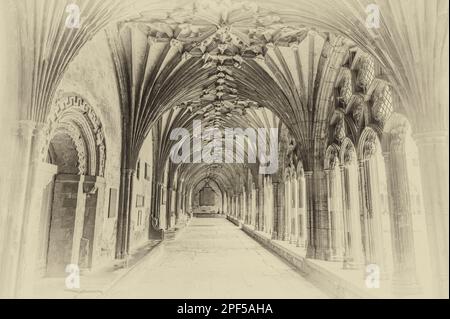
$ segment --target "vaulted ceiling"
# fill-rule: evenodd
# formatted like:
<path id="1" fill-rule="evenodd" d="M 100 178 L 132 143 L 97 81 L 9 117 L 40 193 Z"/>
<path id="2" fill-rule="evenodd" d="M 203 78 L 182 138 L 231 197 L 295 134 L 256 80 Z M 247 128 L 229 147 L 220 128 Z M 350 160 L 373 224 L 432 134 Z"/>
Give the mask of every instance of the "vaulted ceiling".
<path id="1" fill-rule="evenodd" d="M 298 144 L 300 155 L 307 166 L 313 165 L 308 154 L 314 153 L 318 142 L 327 144 L 330 122 L 334 118 L 336 82 L 342 77 L 342 66 L 347 63 L 350 69 L 355 51 L 371 56 L 378 66 L 377 78 L 390 83 L 396 97 L 395 109 L 407 115 L 418 130 L 448 129 L 448 97 L 446 82 L 448 71 L 448 2 L 444 0 L 420 0 L 412 6 L 409 1 L 359 0 L 237 1 L 217 1 L 79 0 L 82 22 L 81 29 L 68 29 L 64 27 L 66 16 L 65 7 L 71 1 L 51 0 L 11 1 L 11 6 L 17 10 L 22 45 L 21 60 L 23 90 L 22 101 L 24 118 L 45 122 L 57 87 L 71 61 L 89 40 L 99 31 L 106 30 L 114 62 L 124 121 L 123 139 L 128 154 L 123 164 L 131 167 L 135 165 L 141 146 L 153 127 L 161 126 L 160 160 L 165 164 L 172 146 L 165 138 L 170 130 L 177 127 L 189 127 L 193 119 L 202 119 L 206 127 L 257 127 L 261 125 L 285 126 Z M 218 168 L 212 173 L 201 165 L 180 166 L 180 175 L 195 180 L 213 174 L 224 184 L 233 186 L 229 176 L 243 167 Z M 377 29 L 365 28 L 366 8 L 369 3 L 378 4 L 381 15 L 381 27 Z"/>

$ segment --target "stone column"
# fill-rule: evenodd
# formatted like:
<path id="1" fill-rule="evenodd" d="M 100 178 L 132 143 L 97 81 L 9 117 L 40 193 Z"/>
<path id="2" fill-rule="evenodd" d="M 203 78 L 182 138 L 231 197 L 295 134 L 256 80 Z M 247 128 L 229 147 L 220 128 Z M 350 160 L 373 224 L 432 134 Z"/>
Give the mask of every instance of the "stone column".
<path id="1" fill-rule="evenodd" d="M 119 195 L 119 209 L 117 223 L 118 221 L 117 230 L 116 253 L 116 259 L 123 259 L 127 258 L 129 251 L 130 226 L 131 220 L 130 215 L 132 210 L 132 206 L 133 178 L 135 173 L 135 169 L 122 169 L 120 190 Z"/>
<path id="2" fill-rule="evenodd" d="M 186 217 L 188 216 L 188 202 L 187 197 L 188 197 L 186 193 L 183 193 L 183 210 Z"/>
<path id="3" fill-rule="evenodd" d="M 392 131 L 390 146 L 390 153 L 385 153 L 385 164 L 387 172 L 391 221 L 391 231 L 394 263 L 393 286 L 394 292 L 401 295 L 410 294 L 415 294 L 421 291 L 417 278 L 415 257 L 414 238 L 411 209 L 411 202 L 409 190 L 409 185 L 405 147 L 405 128 L 401 127 L 396 131 Z"/>
<path id="4" fill-rule="evenodd" d="M 247 216 L 247 223 L 248 225 L 252 225 L 253 223 L 253 218 L 252 201 L 252 189 L 249 189 L 248 194 L 246 194 L 246 198 Z"/>
<path id="5" fill-rule="evenodd" d="M 292 233 L 291 220 L 293 215 L 292 200 L 292 185 L 289 177 L 288 181 L 284 183 L 285 187 L 285 197 L 284 195 L 285 201 L 284 200 L 285 206 L 284 214 L 285 216 L 284 239 L 285 240 L 290 242 L 288 243 L 292 243 Z"/>
<path id="6" fill-rule="evenodd" d="M 2 283 L 0 290 L 0 294 L 9 297 L 26 297 L 30 292 L 33 275 L 35 260 L 30 261 L 30 255 L 34 256 L 36 238 L 35 229 L 39 223 L 40 206 L 36 211 L 35 203 L 39 200 L 36 196 L 38 192 L 39 180 L 40 149 L 43 135 L 42 125 L 33 121 L 20 121 L 17 133 L 17 140 L 12 150 L 17 172 L 14 172 L 9 181 L 11 191 L 8 205 L 5 234 L 1 239 L 5 246 L 1 257 L 2 263 L 0 271 L 0 279 Z"/>
<path id="7" fill-rule="evenodd" d="M 289 240 L 289 228 L 290 202 L 289 204 L 290 196 L 290 191 L 289 182 L 285 180 L 281 182 L 283 186 L 285 191 L 285 196 L 281 199 L 283 203 L 284 207 L 283 216 L 282 218 L 283 222 L 282 232 L 281 230 L 280 236 L 282 236 L 282 240 Z"/>
<path id="8" fill-rule="evenodd" d="M 299 178 L 297 177 L 294 181 L 294 189 L 295 203 L 293 221 L 293 227 L 295 228 L 295 232 L 294 245 L 299 246 L 301 230 L 300 225 L 301 212 L 300 207 L 300 191 Z"/>
<path id="9" fill-rule="evenodd" d="M 307 204 L 306 185 L 305 176 L 300 176 L 299 181 L 299 225 L 300 235 L 299 239 L 298 246 L 307 248 L 308 237 L 307 232 L 308 225 L 307 210 L 306 206 Z"/>
<path id="10" fill-rule="evenodd" d="M 272 194 L 273 192 L 273 212 L 272 235 L 272 239 L 281 239 L 279 238 L 280 230 L 280 217 L 278 216 L 280 212 L 279 209 L 279 183 L 277 182 L 273 182 L 272 185 L 273 189 Z"/>
<path id="11" fill-rule="evenodd" d="M 364 222 L 364 237 L 363 235 L 366 264 L 375 264 L 378 266 L 383 277 L 387 276 L 388 271 L 385 267 L 384 252 L 384 240 L 381 216 L 381 210 L 379 207 L 379 186 L 378 173 L 376 170 L 376 163 L 373 162 L 377 159 L 373 159 L 374 154 L 371 154 L 367 159 L 359 161 L 360 184 L 361 212 Z"/>
<path id="12" fill-rule="evenodd" d="M 258 230 L 260 231 L 264 231 L 264 217 L 265 219 L 264 210 L 264 184 L 260 185 L 258 193 L 258 203 L 259 201 L 258 208 Z"/>
<path id="13" fill-rule="evenodd" d="M 417 144 L 419 156 L 419 162 L 421 174 L 423 195 L 423 199 L 427 224 L 427 229 L 434 276 L 434 286 L 438 296 L 442 298 L 448 298 L 449 294 L 449 233 L 448 229 L 449 223 L 449 173 L 448 168 L 449 166 L 448 153 L 449 146 L 448 141 L 448 131 L 431 131 L 426 133 L 416 134 L 414 137 Z"/>
<path id="14" fill-rule="evenodd" d="M 37 163 L 40 159 L 36 157 L 35 161 L 37 174 L 36 178 L 36 182 L 31 193 L 31 198 L 29 198 L 30 206 L 28 207 L 30 216 L 27 233 L 27 238 L 24 239 L 23 254 L 19 263 L 20 271 L 18 272 L 16 297 L 23 298 L 32 297 L 33 293 L 33 287 L 32 285 L 35 281 L 35 276 L 38 245 L 38 239 L 42 230 L 39 226 L 41 225 L 43 197 L 44 189 L 49 183 L 51 183 L 57 171 L 57 167 L 53 165 L 45 163 Z M 47 239 L 45 244 L 48 244 Z"/>
<path id="15" fill-rule="evenodd" d="M 286 192 L 284 183 L 278 183 L 278 186 L 277 195 L 274 199 L 274 200 L 277 204 L 277 211 L 276 211 L 278 219 L 278 239 L 281 240 L 285 241 L 288 239 L 287 234 L 287 229 L 286 210 L 285 203 L 284 199 L 286 195 Z"/>
<path id="16" fill-rule="evenodd" d="M 257 229 L 258 219 L 258 204 L 259 206 L 258 199 L 258 190 L 259 189 L 255 188 L 254 189 L 252 192 L 252 204 L 253 220 L 252 224 L 255 230 Z"/>
<path id="17" fill-rule="evenodd" d="M 241 193 L 239 199 L 240 199 L 239 203 L 240 207 L 240 219 L 245 225 L 245 220 L 247 212 L 246 211 L 246 200 L 245 202 L 246 196 L 245 191 Z"/>
<path id="18" fill-rule="evenodd" d="M 236 195 L 235 200 L 235 214 L 237 219 L 240 220 L 240 213 L 241 215 L 240 208 L 240 195 L 238 195 L 240 194 Z"/>
<path id="19" fill-rule="evenodd" d="M 233 215 L 237 220 L 239 216 L 238 215 L 238 203 L 237 198 L 238 198 L 236 194 L 234 194 L 232 199 L 233 203 Z"/>
<path id="20" fill-rule="evenodd" d="M 358 179 L 357 172 L 357 168 L 355 164 L 348 164 L 341 167 L 341 179 L 343 194 L 344 221 L 345 241 L 344 269 L 352 269 L 361 267 L 364 263 L 361 230 L 361 224 L 359 204 Z"/>
<path id="21" fill-rule="evenodd" d="M 312 179 L 313 171 L 304 172 L 305 176 L 305 185 L 306 201 L 305 205 L 307 218 L 306 223 L 307 221 L 307 228 L 308 236 L 306 245 L 307 249 L 306 258 L 315 258 L 315 244 L 316 246 L 315 239 L 314 228 L 313 226 L 315 222 L 315 218 L 313 208 L 313 177 Z"/>
<path id="22" fill-rule="evenodd" d="M 176 216 L 176 223 L 177 225 L 180 220 L 180 218 L 183 218 L 183 195 L 182 190 L 177 190 L 176 195 L 176 208 L 175 212 Z M 182 189 L 182 186 L 181 187 Z"/>
<path id="23" fill-rule="evenodd" d="M 313 212 L 315 217 L 313 226 L 315 235 L 315 259 L 328 260 L 330 259 L 330 246 L 329 231 L 327 191 L 327 187 L 325 173 L 323 170 L 315 170 L 313 176 Z"/>
<path id="24" fill-rule="evenodd" d="M 168 189 L 167 187 L 166 202 L 166 228 L 168 229 L 172 228 L 172 203 L 173 189 L 174 188 L 170 187 Z"/>
<path id="25" fill-rule="evenodd" d="M 344 241 L 344 232 L 343 227 L 344 221 L 342 207 L 342 197 L 340 177 L 340 169 L 331 169 L 325 171 L 327 180 L 328 190 L 329 233 L 331 252 L 330 260 L 335 261 L 342 261 L 343 259 L 345 246 Z"/>

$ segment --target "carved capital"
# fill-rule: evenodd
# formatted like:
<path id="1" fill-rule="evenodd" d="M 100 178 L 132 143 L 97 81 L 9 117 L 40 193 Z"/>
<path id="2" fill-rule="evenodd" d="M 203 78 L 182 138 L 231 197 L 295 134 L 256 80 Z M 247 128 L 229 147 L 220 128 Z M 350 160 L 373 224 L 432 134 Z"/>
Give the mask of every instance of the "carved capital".
<path id="1" fill-rule="evenodd" d="M 372 157 L 376 153 L 377 149 L 376 136 L 375 134 L 370 134 L 372 135 L 369 135 L 364 143 L 363 150 L 363 157 L 364 159 L 368 159 Z"/>

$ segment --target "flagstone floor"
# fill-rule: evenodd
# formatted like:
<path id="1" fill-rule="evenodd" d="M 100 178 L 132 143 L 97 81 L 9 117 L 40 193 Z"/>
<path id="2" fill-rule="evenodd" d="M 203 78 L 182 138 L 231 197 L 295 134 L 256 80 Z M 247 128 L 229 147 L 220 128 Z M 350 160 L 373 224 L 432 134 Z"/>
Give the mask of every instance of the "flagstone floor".
<path id="1" fill-rule="evenodd" d="M 194 218 L 186 229 L 173 241 L 164 243 L 163 251 L 158 258 L 151 258 L 132 271 L 104 294 L 103 298 L 156 298 L 160 299 L 173 298 L 188 299 L 197 298 L 222 298 L 226 299 L 237 298 L 297 298 L 329 298 L 326 294 L 309 282 L 290 266 L 249 237 L 238 228 L 224 218 Z"/>

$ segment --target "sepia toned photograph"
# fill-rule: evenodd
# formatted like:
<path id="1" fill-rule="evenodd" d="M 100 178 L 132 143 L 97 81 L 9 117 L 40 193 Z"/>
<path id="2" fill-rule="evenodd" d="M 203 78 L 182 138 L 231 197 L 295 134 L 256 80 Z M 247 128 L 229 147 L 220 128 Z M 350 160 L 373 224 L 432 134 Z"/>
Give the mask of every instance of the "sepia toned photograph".
<path id="1" fill-rule="evenodd" d="M 449 1 L 441 0 L 0 0 L 0 299 L 114 299 L 177 300 L 170 313 L 208 317 L 231 314 L 278 314 L 275 300 L 322 299 L 449 299 Z"/>

